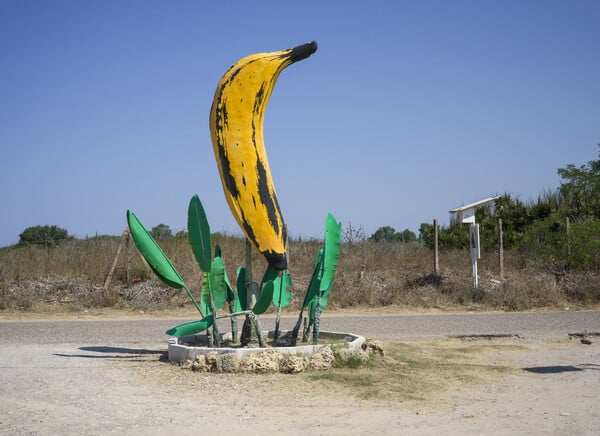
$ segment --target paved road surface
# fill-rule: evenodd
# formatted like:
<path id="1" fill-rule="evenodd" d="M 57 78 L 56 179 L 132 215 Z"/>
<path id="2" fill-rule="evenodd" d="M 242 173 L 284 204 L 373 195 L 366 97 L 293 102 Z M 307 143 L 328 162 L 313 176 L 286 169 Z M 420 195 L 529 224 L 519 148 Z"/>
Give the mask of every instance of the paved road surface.
<path id="1" fill-rule="evenodd" d="M 557 312 L 440 314 L 432 315 L 422 314 L 410 315 L 330 316 L 324 315 L 321 324 L 321 330 L 356 333 L 364 336 L 386 340 L 410 340 L 442 336 L 477 335 L 516 335 L 527 338 L 549 339 L 554 338 L 565 338 L 568 334 L 587 333 L 600 333 L 600 311 L 565 311 Z M 174 319 L 149 319 L 145 320 L 111 320 L 8 322 L 0 322 L 0 345 L 20 343 L 55 344 L 60 343 L 90 345 L 129 343 L 155 343 L 166 342 L 168 338 L 164 333 L 167 329 L 190 320 Z M 274 321 L 273 317 L 261 317 L 264 329 L 273 329 Z M 296 319 L 287 317 L 282 320 L 282 329 L 291 328 Z M 227 331 L 226 321 L 222 319 L 223 325 L 222 331 Z"/>

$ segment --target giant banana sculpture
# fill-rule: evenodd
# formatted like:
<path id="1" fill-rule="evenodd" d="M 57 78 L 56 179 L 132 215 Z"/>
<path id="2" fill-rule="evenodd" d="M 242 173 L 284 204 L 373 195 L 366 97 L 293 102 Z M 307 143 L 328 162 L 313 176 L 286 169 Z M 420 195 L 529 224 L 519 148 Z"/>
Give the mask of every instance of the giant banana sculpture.
<path id="1" fill-rule="evenodd" d="M 287 231 L 277 198 L 268 163 L 263 138 L 263 125 L 265 111 L 274 86 L 282 70 L 293 63 L 308 57 L 318 49 L 315 41 L 290 49 L 276 52 L 255 54 L 241 59 L 226 72 L 221 79 L 216 90 L 210 114 L 210 129 L 213 146 L 225 195 L 231 211 L 247 238 L 264 257 L 274 269 L 283 270 L 287 268 L 286 244 Z"/>

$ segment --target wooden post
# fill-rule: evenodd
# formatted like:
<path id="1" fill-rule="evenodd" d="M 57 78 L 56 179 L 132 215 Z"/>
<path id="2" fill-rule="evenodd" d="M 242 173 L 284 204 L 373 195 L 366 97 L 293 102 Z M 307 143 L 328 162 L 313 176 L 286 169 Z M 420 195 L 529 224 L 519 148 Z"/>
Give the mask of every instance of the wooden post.
<path id="1" fill-rule="evenodd" d="M 503 281 L 504 279 L 504 262 L 503 239 L 503 231 L 502 220 L 500 217 L 498 220 L 498 232 L 499 246 L 498 244 L 499 250 L 498 249 L 499 257 L 499 268 L 500 280 Z"/>
<path id="2" fill-rule="evenodd" d="M 567 251 L 566 256 L 567 254 L 567 263 L 570 263 L 571 251 L 570 231 L 570 220 L 568 216 L 566 218 L 566 228 L 567 244 L 567 248 L 566 246 Z"/>
<path id="3" fill-rule="evenodd" d="M 106 278 L 103 286 L 105 290 L 108 289 L 111 280 L 119 258 L 121 250 L 122 250 L 126 236 L 127 238 L 129 234 L 129 230 L 124 230 L 122 234 L 114 259 L 109 272 Z"/>
<path id="4" fill-rule="evenodd" d="M 434 219 L 433 223 L 434 231 L 434 275 L 439 275 L 439 256 L 438 235 L 438 226 L 437 219 Z"/>
<path id="5" fill-rule="evenodd" d="M 127 285 L 129 286 L 131 283 L 131 237 L 129 229 L 125 229 L 126 235 L 126 240 L 125 238 L 126 249 L 126 275 Z"/>

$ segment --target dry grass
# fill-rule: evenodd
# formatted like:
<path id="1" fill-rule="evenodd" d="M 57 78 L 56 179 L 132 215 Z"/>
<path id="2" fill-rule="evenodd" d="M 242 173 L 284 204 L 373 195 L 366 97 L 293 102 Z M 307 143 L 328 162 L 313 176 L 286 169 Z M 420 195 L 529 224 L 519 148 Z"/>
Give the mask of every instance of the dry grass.
<path id="1" fill-rule="evenodd" d="M 345 391 L 360 399 L 384 401 L 424 401 L 433 393 L 455 390 L 459 386 L 463 387 L 513 370 L 510 367 L 488 363 L 481 359 L 486 353 L 510 350 L 520 346 L 512 344 L 474 343 L 466 345 L 460 341 L 449 340 L 444 342 L 423 344 L 385 343 L 385 356 L 373 355 L 371 360 L 359 366 L 353 365 L 349 367 L 336 368 L 331 371 L 307 374 L 308 379 L 319 381 L 325 387 L 335 391 Z"/>
<path id="2" fill-rule="evenodd" d="M 478 310 L 524 310 L 537 308 L 586 307 L 600 303 L 600 281 L 597 273 L 587 272 L 556 273 L 539 261 L 535 262 L 517 252 L 507 252 L 505 258 L 505 280 L 500 280 L 497 254 L 483 252 L 479 267 L 479 287 L 474 290 L 468 251 L 453 250 L 440 253 L 440 274 L 434 276 L 432 251 L 419 244 L 361 242 L 342 244 L 339 266 L 329 304 L 332 308 L 399 305 L 410 308 L 432 308 Z M 172 309 L 192 305 L 183 292 L 171 289 L 159 282 L 144 263 L 132 242 L 123 248 L 109 287 L 105 289 L 104 284 L 116 254 L 119 238 L 73 241 L 53 248 L 35 247 L 8 247 L 0 249 L 0 310 L 39 310 L 49 307 L 77 310 L 92 307 L 109 307 L 142 310 Z M 299 307 L 311 277 L 313 265 L 320 241 L 292 241 L 289 248 L 290 272 L 292 276 L 294 297 L 288 311 Z M 201 285 L 201 272 L 185 238 L 173 238 L 159 243 L 194 293 L 198 293 Z M 230 280 L 234 284 L 237 267 L 244 264 L 245 248 L 243 239 L 224 235 L 215 235 L 212 242 L 220 244 Z M 266 265 L 257 253 L 253 253 L 254 279 L 259 281 Z"/>

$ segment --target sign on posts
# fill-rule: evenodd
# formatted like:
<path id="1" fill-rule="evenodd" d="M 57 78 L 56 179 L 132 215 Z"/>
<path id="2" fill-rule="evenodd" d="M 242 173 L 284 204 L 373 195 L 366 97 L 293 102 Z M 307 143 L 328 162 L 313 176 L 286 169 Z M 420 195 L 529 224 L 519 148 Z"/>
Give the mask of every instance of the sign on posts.
<path id="1" fill-rule="evenodd" d="M 451 213 L 456 215 L 459 222 L 469 224 L 470 242 L 470 250 L 472 263 L 472 267 L 474 288 L 478 288 L 478 279 L 477 262 L 480 258 L 481 254 L 480 249 L 479 226 L 475 221 L 475 217 L 476 209 L 490 204 L 495 201 L 498 197 L 491 197 L 448 211 Z"/>

